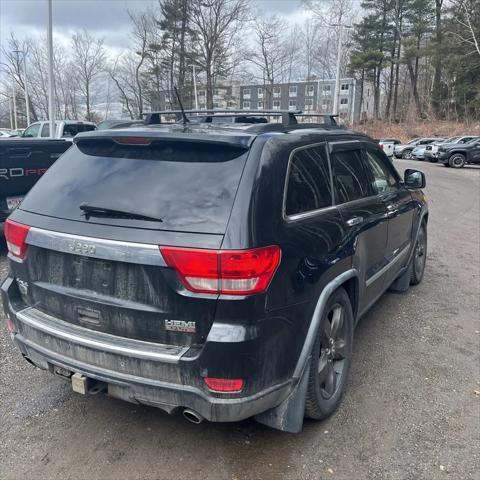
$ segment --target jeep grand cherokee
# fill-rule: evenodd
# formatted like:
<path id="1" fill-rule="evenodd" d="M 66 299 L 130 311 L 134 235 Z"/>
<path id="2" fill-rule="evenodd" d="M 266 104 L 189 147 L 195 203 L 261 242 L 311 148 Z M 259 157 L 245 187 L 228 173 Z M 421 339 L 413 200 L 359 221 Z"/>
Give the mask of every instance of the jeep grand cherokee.
<path id="1" fill-rule="evenodd" d="M 285 431 L 300 432 L 304 416 L 320 420 L 331 414 L 340 403 L 352 357 L 353 330 L 359 319 L 389 287 L 402 291 L 422 280 L 426 257 L 428 212 L 423 194 L 424 174 L 408 169 L 403 180 L 383 152 L 369 137 L 333 126 L 284 124 L 153 126 L 78 134 L 72 147 L 46 173 L 5 223 L 10 272 L 1 289 L 10 335 L 27 361 L 70 380 L 75 391 L 85 393 L 104 391 L 117 398 L 161 408 L 170 413 L 181 411 L 191 421 L 237 421 L 253 416 L 262 423 Z"/>

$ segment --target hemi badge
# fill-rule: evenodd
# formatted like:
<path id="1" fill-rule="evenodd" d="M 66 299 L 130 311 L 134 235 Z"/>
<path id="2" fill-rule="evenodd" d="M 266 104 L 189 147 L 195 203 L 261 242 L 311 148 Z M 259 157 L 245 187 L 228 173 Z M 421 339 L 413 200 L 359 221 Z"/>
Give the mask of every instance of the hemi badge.
<path id="1" fill-rule="evenodd" d="M 165 325 L 165 330 L 170 331 L 176 332 L 191 333 L 196 333 L 196 323 L 192 321 L 170 320 L 167 319 L 164 321 Z"/>

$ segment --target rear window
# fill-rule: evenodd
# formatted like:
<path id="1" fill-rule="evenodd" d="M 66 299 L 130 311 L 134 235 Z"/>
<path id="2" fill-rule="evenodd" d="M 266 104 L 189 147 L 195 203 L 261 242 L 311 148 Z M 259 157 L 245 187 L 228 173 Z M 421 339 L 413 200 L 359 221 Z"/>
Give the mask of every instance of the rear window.
<path id="1" fill-rule="evenodd" d="M 50 169 L 31 191 L 22 204 L 22 209 L 40 214 L 84 222 L 162 230 L 183 231 L 218 234 L 224 233 L 247 156 L 247 151 L 241 148 L 205 143 L 194 143 L 166 141 L 157 141 L 148 146 L 131 146 L 119 145 L 111 141 L 90 141 L 70 148 Z M 129 212 L 147 217 L 160 218 L 163 222 L 156 222 L 140 219 L 111 218 L 90 216 L 87 220 L 79 207 L 83 202 L 104 208 Z"/>

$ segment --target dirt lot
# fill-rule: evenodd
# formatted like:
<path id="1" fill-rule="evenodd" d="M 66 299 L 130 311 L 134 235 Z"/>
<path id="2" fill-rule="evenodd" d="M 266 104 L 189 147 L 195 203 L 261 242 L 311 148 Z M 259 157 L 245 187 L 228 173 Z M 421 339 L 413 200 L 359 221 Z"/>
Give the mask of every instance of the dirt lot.
<path id="1" fill-rule="evenodd" d="M 403 295 L 387 293 L 364 318 L 356 331 L 353 368 L 343 405 L 331 419 L 322 423 L 308 422 L 300 435 L 283 434 L 259 425 L 252 420 L 234 424 L 188 424 L 179 416 L 171 417 L 155 409 L 129 404 L 103 396 L 84 397 L 71 392 L 68 384 L 27 364 L 12 346 L 4 327 L 0 328 L 0 479 L 124 479 L 137 478 L 168 479 L 413 479 L 480 479 L 480 433 L 479 293 L 480 287 L 480 169 L 475 167 L 453 170 L 438 165 L 396 160 L 397 167 L 421 167 L 427 174 L 427 194 L 430 204 L 429 251 L 426 275 L 422 284 Z M 0 257 L 0 277 L 7 275 L 4 251 Z"/>

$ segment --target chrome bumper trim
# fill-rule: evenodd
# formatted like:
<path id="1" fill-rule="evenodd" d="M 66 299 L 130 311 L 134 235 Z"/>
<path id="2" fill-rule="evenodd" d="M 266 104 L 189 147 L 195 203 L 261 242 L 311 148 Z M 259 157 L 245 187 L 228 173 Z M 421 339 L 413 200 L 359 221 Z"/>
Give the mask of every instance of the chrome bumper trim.
<path id="1" fill-rule="evenodd" d="M 54 317 L 44 313 L 32 307 L 29 307 L 16 313 L 17 320 L 32 328 L 40 331 L 45 334 L 83 346 L 92 349 L 130 357 L 167 363 L 178 363 L 181 357 L 188 351 L 189 347 L 159 344 L 134 339 L 130 339 L 88 329 L 67 323 Z"/>

